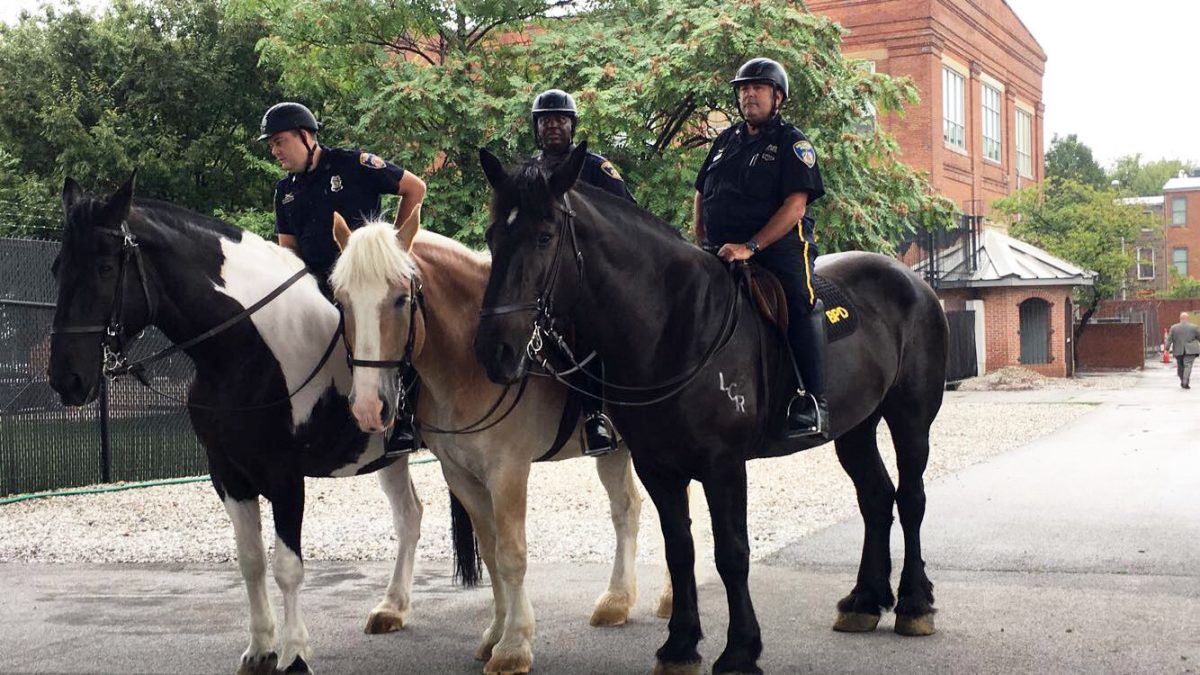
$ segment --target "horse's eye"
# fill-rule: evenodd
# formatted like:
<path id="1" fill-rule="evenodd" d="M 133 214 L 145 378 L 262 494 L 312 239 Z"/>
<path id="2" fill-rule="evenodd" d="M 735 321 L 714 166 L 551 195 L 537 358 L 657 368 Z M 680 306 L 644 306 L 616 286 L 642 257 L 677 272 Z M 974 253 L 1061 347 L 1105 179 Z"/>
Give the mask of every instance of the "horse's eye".
<path id="1" fill-rule="evenodd" d="M 394 305 L 396 308 L 400 308 L 404 307 L 407 303 L 409 299 L 409 295 L 400 295 L 395 299 Z"/>
<path id="2" fill-rule="evenodd" d="M 105 263 L 100 263 L 96 266 L 100 274 L 107 274 L 112 272 L 114 268 L 111 264 Z"/>
<path id="3" fill-rule="evenodd" d="M 539 247 L 544 247 L 548 246 L 552 238 L 549 233 L 543 233 L 538 236 L 537 242 Z"/>

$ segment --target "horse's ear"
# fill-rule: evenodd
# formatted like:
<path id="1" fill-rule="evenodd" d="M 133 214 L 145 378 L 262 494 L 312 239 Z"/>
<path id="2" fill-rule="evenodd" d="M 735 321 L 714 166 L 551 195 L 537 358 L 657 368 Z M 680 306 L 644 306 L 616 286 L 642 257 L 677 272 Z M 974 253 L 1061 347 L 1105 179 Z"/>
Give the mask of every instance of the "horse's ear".
<path id="1" fill-rule="evenodd" d="M 351 235 L 351 231 L 345 220 L 338 211 L 333 211 L 332 231 L 333 237 L 340 251 L 344 251 Z"/>
<path id="2" fill-rule="evenodd" d="M 396 234 L 398 242 L 402 249 L 407 252 L 411 251 L 412 246 L 416 235 L 420 228 L 421 203 L 418 203 L 411 214 L 400 227 Z"/>
<path id="3" fill-rule="evenodd" d="M 567 160 L 559 164 L 554 170 L 550 178 L 549 183 L 552 193 L 556 196 L 562 195 L 569 191 L 577 181 L 582 169 L 584 161 L 587 156 L 587 141 L 581 141 L 570 154 Z"/>
<path id="4" fill-rule="evenodd" d="M 135 169 L 124 183 L 109 199 L 105 207 L 107 225 L 114 228 L 120 227 L 121 223 L 128 217 L 132 202 L 137 170 Z"/>
<path id="5" fill-rule="evenodd" d="M 62 200 L 64 211 L 64 216 L 68 217 L 73 206 L 83 198 L 84 192 L 81 186 L 71 177 L 66 177 L 65 180 L 62 195 Z"/>
<path id="6" fill-rule="evenodd" d="M 480 164 L 489 183 L 494 189 L 499 189 L 501 185 L 507 181 L 507 173 L 499 159 L 484 147 L 480 147 L 479 152 Z"/>

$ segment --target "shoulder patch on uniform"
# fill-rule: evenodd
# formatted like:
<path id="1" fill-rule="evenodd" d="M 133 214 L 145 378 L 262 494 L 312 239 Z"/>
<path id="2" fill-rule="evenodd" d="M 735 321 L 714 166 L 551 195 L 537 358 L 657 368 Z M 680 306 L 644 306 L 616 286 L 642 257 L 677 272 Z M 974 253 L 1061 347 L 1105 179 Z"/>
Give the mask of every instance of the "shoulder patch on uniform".
<path id="1" fill-rule="evenodd" d="M 619 181 L 623 181 L 619 173 L 613 164 L 609 161 L 605 160 L 600 167 L 603 172 L 612 178 Z"/>
<path id="2" fill-rule="evenodd" d="M 797 157 L 810 168 L 814 167 L 816 162 L 816 153 L 814 148 L 810 142 L 806 140 L 800 140 L 793 145 L 793 149 Z"/>
<path id="3" fill-rule="evenodd" d="M 359 161 L 364 166 L 375 169 L 380 169 L 384 168 L 385 164 L 384 160 L 375 154 L 364 152 L 360 154 Z"/>

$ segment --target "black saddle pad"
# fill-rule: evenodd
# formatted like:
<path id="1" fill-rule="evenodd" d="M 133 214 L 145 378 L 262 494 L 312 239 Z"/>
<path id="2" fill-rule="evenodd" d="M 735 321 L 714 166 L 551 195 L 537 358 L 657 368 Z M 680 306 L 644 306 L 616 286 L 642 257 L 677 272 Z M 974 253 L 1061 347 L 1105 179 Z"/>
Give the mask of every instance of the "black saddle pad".
<path id="1" fill-rule="evenodd" d="M 854 333 L 859 325 L 857 309 L 842 288 L 828 279 L 817 274 L 813 274 L 814 289 L 818 298 L 823 302 L 825 318 L 824 324 L 827 342 L 831 343 L 844 338 Z"/>

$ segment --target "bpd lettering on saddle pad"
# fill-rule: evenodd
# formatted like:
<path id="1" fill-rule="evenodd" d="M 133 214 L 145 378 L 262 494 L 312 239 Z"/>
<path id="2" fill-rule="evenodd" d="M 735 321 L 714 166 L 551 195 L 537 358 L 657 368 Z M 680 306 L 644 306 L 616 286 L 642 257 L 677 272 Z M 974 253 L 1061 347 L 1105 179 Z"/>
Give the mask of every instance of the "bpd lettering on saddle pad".
<path id="1" fill-rule="evenodd" d="M 817 297 L 823 305 L 825 332 L 827 343 L 831 343 L 853 334 L 858 326 L 858 312 L 849 298 L 840 287 L 823 277 L 813 274 L 813 284 Z M 749 265 L 748 272 L 750 293 L 761 314 L 777 326 L 786 334 L 789 318 L 782 288 L 777 279 L 769 271 L 754 265 Z"/>

